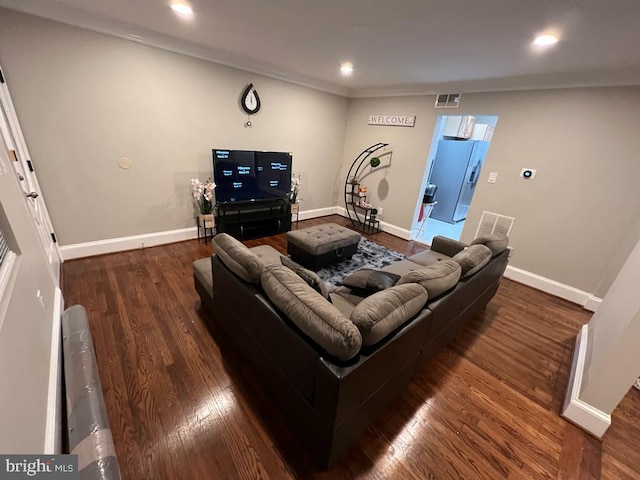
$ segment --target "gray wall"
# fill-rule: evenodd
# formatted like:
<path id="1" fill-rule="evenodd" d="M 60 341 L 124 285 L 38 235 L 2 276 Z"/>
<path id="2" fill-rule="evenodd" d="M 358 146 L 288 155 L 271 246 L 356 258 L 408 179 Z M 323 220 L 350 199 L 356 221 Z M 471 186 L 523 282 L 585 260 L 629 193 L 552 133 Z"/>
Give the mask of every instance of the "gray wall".
<path id="1" fill-rule="evenodd" d="M 389 154 L 381 157 L 381 166 L 375 169 L 366 168 L 362 184 L 367 186 L 368 201 L 375 206 L 382 206 L 384 221 L 407 230 L 411 228 L 412 220 L 418 201 L 418 194 L 423 176 L 425 164 L 437 116 L 432 114 L 434 98 L 430 96 L 412 96 L 410 97 L 391 97 L 364 99 L 351 99 L 348 116 L 343 167 L 336 186 L 336 204 L 344 206 L 342 192 L 348 169 L 359 153 L 370 145 L 380 142 L 389 144 L 385 152 Z M 368 118 L 370 114 L 417 115 L 415 127 L 402 127 L 368 126 Z M 375 154 L 379 156 L 384 152 L 380 151 Z"/>
<path id="2" fill-rule="evenodd" d="M 384 206 L 384 221 L 409 230 L 420 196 L 420 185 L 436 119 L 438 114 L 472 114 L 499 115 L 498 123 L 461 239 L 471 241 L 483 210 L 493 211 L 517 218 L 510 244 L 515 248 L 511 265 L 588 292 L 604 295 L 621 266 L 638 239 L 637 221 L 640 210 L 640 190 L 636 187 L 640 174 L 640 137 L 636 131 L 640 121 L 640 87 L 616 87 L 492 93 L 463 94 L 460 110 L 434 110 L 432 96 L 359 99 L 350 101 L 343 172 L 352 161 L 354 153 L 377 141 L 389 142 L 393 153 L 393 164 L 389 172 L 379 172 L 371 176 L 368 185 L 373 204 Z M 367 126 L 367 115 L 380 113 L 417 115 L 416 128 Z M 383 176 L 388 178 L 390 193 L 386 198 L 378 198 L 375 193 Z M 539 172 L 534 180 L 526 181 L 517 177 L 522 167 L 536 168 Z M 492 170 L 499 173 L 497 184 L 487 184 L 487 177 Z"/>
<path id="3" fill-rule="evenodd" d="M 193 226 L 193 213 L 188 182 L 191 176 L 207 177 L 211 171 L 211 147 L 286 150 L 295 152 L 294 170 L 303 174 L 303 211 L 342 204 L 342 190 L 347 168 L 362 149 L 378 141 L 389 142 L 391 167 L 374 170 L 365 180 L 372 203 L 384 207 L 384 221 L 409 231 L 420 199 L 420 187 L 437 114 L 498 114 L 500 118 L 462 237 L 466 241 L 472 237 L 483 209 L 517 217 L 511 241 L 514 250 L 512 265 L 588 292 L 604 295 L 638 237 L 637 225 L 640 195 L 634 184 L 640 173 L 640 137 L 633 131 L 640 123 L 640 87 L 464 94 L 460 110 L 434 110 L 432 96 L 347 99 L 150 47 L 6 10 L 0 10 L 0 57 L 61 245 Z M 242 88 L 250 81 L 256 84 L 264 104 L 263 112 L 254 118 L 254 128 L 248 129 L 237 103 Z M 417 114 L 416 128 L 367 126 L 368 114 Z M 517 176 L 523 166 L 539 169 L 537 179 L 526 182 Z M 133 160 L 132 170 L 120 170 L 115 162 L 124 155 Z M 500 173 L 496 185 L 485 183 L 490 170 Z"/>
<path id="4" fill-rule="evenodd" d="M 342 156 L 348 99 L 159 49 L 0 8 L 0 58 L 58 237 L 63 245 L 195 226 L 189 181 L 193 175 L 205 179 L 212 174 L 211 148 L 227 148 L 290 151 L 294 153 L 294 172 L 302 174 L 302 210 L 334 206 L 333 187 Z M 263 111 L 254 117 L 252 129 L 243 126 L 247 118 L 238 105 L 240 94 L 248 82 L 254 82 L 262 101 Z M 121 170 L 116 163 L 123 155 L 134 161 L 131 170 Z"/>

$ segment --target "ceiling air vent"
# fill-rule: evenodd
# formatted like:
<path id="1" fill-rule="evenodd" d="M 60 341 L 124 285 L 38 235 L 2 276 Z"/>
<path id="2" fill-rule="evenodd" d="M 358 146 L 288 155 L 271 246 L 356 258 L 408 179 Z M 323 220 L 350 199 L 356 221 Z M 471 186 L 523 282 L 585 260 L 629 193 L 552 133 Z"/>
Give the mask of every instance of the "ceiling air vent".
<path id="1" fill-rule="evenodd" d="M 459 106 L 461 95 L 460 93 L 456 93 L 452 94 L 437 94 L 436 97 L 435 108 L 458 108 Z"/>

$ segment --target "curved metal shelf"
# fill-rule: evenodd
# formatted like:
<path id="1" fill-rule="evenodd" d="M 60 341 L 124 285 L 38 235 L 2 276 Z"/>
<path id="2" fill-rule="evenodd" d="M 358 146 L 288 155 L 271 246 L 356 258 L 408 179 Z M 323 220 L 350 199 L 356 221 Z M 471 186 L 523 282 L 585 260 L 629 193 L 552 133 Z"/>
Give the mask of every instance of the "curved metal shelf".
<path id="1" fill-rule="evenodd" d="M 382 148 L 388 146 L 388 143 L 376 143 L 361 152 L 356 158 L 349 169 L 345 182 L 344 193 L 344 201 L 347 214 L 353 226 L 358 229 L 364 231 L 366 226 L 368 216 L 372 209 L 365 209 L 364 207 L 360 207 L 353 201 L 353 197 L 357 195 L 353 190 L 354 184 L 349 183 L 349 179 L 353 177 L 358 178 L 358 175 L 365 162 L 373 153 Z M 356 209 L 357 208 L 365 211 L 365 216 L 364 221 L 360 221 Z M 351 187 L 351 191 L 349 191 L 349 187 Z M 351 196 L 350 200 L 347 196 Z"/>

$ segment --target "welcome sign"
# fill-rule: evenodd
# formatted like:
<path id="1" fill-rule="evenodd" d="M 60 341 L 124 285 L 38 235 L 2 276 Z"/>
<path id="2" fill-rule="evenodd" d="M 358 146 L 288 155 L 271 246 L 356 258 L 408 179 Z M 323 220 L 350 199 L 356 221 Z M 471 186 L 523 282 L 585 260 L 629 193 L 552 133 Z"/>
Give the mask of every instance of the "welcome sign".
<path id="1" fill-rule="evenodd" d="M 369 115 L 369 119 L 368 124 L 371 125 L 395 126 L 410 127 L 414 127 L 415 121 L 416 116 L 406 115 Z"/>

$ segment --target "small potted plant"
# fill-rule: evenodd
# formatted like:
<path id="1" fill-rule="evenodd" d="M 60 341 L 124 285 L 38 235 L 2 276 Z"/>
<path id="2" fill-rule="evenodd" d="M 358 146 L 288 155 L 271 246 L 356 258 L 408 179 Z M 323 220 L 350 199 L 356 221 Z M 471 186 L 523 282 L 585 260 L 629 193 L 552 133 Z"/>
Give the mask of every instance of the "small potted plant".
<path id="1" fill-rule="evenodd" d="M 359 181 L 356 176 L 353 176 L 348 182 L 351 186 L 351 191 L 354 195 L 356 193 L 359 185 Z"/>
<path id="2" fill-rule="evenodd" d="M 209 179 L 204 183 L 196 178 L 191 178 L 192 190 L 192 194 L 198 213 L 198 225 L 203 228 L 214 228 L 213 203 L 213 192 L 216 185 Z"/>

